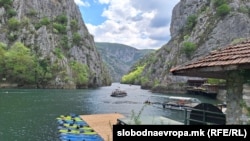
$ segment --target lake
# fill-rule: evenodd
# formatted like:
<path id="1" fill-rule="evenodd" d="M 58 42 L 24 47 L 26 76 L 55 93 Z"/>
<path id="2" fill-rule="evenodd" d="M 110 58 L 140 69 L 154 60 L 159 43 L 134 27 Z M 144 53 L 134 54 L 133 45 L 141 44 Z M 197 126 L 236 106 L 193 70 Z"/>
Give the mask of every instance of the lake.
<path id="1" fill-rule="evenodd" d="M 141 116 L 146 115 L 155 115 L 167 117 L 182 121 L 184 114 L 177 111 L 172 111 L 167 109 L 163 109 L 160 105 L 146 105 L 143 103 L 147 100 L 151 100 L 155 101 L 160 100 L 163 94 L 157 93 L 152 93 L 149 91 L 140 89 L 140 86 L 114 83 L 110 86 L 97 88 L 95 89 L 79 89 L 75 90 L 55 89 L 0 89 L 0 141 L 59 141 L 56 118 L 62 115 L 66 115 L 70 113 L 73 113 L 81 115 L 93 114 L 112 113 L 116 112 L 128 117 L 132 115 L 132 113 L 139 114 L 141 111 Z M 203 102 L 212 103 L 218 103 L 219 101 L 201 96 L 168 94 L 167 96 L 182 96 L 195 97 L 199 99 Z M 111 97 L 110 95 L 117 87 L 126 91 L 128 95 L 125 97 Z"/>

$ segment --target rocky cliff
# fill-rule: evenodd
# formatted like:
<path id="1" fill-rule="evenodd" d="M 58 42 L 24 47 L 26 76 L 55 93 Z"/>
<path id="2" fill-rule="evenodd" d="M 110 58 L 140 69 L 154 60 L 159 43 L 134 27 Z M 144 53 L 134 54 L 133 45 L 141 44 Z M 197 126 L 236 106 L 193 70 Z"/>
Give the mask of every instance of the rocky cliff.
<path id="1" fill-rule="evenodd" d="M 41 88 L 76 88 L 97 87 L 111 84 L 111 79 L 109 74 L 103 63 L 101 58 L 97 51 L 93 37 L 88 31 L 85 25 L 78 7 L 73 0 L 5 0 L 0 2 L 0 41 L 8 46 L 9 48 L 17 42 L 21 43 L 30 50 L 36 59 L 37 65 L 41 68 L 39 72 L 44 71 L 38 75 L 38 71 L 34 72 L 35 80 L 27 82 L 18 82 L 14 75 L 8 75 L 4 72 L 1 72 L 1 76 L 5 82 L 12 83 L 16 83 L 19 85 L 24 85 L 29 84 Z M 86 71 L 84 75 L 82 71 Z"/>
<path id="2" fill-rule="evenodd" d="M 141 87 L 163 92 L 171 90 L 179 90 L 181 86 L 185 83 L 188 78 L 187 77 L 173 76 L 168 71 L 174 66 L 182 64 L 186 62 L 194 60 L 207 54 L 211 51 L 239 41 L 250 37 L 250 2 L 245 0 L 181 0 L 174 8 L 172 12 L 171 33 L 171 40 L 159 49 L 151 58 L 147 58 L 144 62 L 145 67 L 141 75 Z"/>

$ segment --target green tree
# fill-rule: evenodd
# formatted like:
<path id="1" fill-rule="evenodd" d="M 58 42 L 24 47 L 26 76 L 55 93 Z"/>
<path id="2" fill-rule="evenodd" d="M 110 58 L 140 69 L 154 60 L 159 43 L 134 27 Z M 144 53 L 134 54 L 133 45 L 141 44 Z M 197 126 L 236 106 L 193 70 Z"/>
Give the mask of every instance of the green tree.
<path id="1" fill-rule="evenodd" d="M 47 85 L 48 81 L 52 79 L 53 75 L 52 74 L 50 63 L 50 59 L 48 58 L 42 59 L 38 59 L 36 56 L 35 60 L 36 64 L 35 71 L 35 80 L 38 88 L 39 87 L 43 87 Z"/>
<path id="2" fill-rule="evenodd" d="M 87 65 L 80 63 L 76 61 L 72 61 L 70 64 L 72 69 L 74 81 L 78 86 L 86 86 L 88 85 L 89 75 L 89 70 Z"/>
<path id="3" fill-rule="evenodd" d="M 230 14 L 230 10 L 231 10 L 228 4 L 223 4 L 217 8 L 217 14 L 222 17 L 228 14 L 229 12 Z"/>
<path id="4" fill-rule="evenodd" d="M 0 76 L 1 78 L 5 78 L 6 76 L 5 77 L 6 71 L 5 63 L 6 57 L 5 58 L 6 55 L 7 49 L 6 51 L 7 47 L 7 45 L 3 43 L 0 42 Z"/>
<path id="5" fill-rule="evenodd" d="M 53 23 L 53 28 L 57 30 L 58 32 L 63 34 L 66 33 L 67 29 L 65 25 L 58 23 Z"/>
<path id="6" fill-rule="evenodd" d="M 186 30 L 188 31 L 192 31 L 195 26 L 197 22 L 197 16 L 195 15 L 190 15 L 189 17 L 188 15 L 186 26 Z"/>
<path id="7" fill-rule="evenodd" d="M 222 5 L 227 3 L 227 1 L 225 0 L 214 0 L 213 3 L 215 7 L 218 7 Z"/>
<path id="8" fill-rule="evenodd" d="M 145 66 L 138 66 L 135 70 L 126 75 L 123 76 L 121 82 L 123 83 L 132 84 L 140 79 L 141 74 L 143 71 Z"/>
<path id="9" fill-rule="evenodd" d="M 17 19 L 13 17 L 14 18 L 10 18 L 8 21 L 8 26 L 10 30 L 17 30 L 19 28 L 20 24 L 20 23 Z"/>
<path id="10" fill-rule="evenodd" d="M 77 20 L 71 20 L 70 25 L 73 31 L 75 32 L 79 29 Z"/>
<path id="11" fill-rule="evenodd" d="M 47 17 L 45 17 L 41 19 L 40 22 L 41 25 L 49 25 L 50 23 L 50 19 Z"/>
<path id="12" fill-rule="evenodd" d="M 81 41 L 81 35 L 78 33 L 74 33 L 73 36 L 73 44 L 78 45 L 80 45 Z"/>
<path id="13" fill-rule="evenodd" d="M 56 17 L 56 22 L 60 23 L 61 24 L 66 25 L 68 20 L 66 15 L 64 14 L 62 14 Z"/>
<path id="14" fill-rule="evenodd" d="M 61 48 L 57 48 L 59 47 L 55 48 L 55 51 L 54 52 L 58 59 L 62 59 L 64 56 L 62 51 Z"/>
<path id="15" fill-rule="evenodd" d="M 7 13 L 8 17 L 12 17 L 17 15 L 17 13 L 15 9 L 11 8 L 10 7 L 7 11 Z"/>
<path id="16" fill-rule="evenodd" d="M 0 6 L 4 6 L 8 5 L 8 6 L 12 5 L 13 1 L 14 0 L 0 0 Z"/>
<path id="17" fill-rule="evenodd" d="M 182 52 L 184 52 L 189 59 L 193 53 L 196 49 L 196 44 L 195 44 L 191 42 L 184 42 L 183 45 Z"/>
<path id="18" fill-rule="evenodd" d="M 33 55 L 32 57 L 30 50 L 21 43 L 20 42 L 16 42 L 9 50 L 6 54 L 6 68 L 8 73 L 12 79 L 22 83 L 34 83 L 35 79 L 34 69 L 35 65 L 35 59 Z"/>

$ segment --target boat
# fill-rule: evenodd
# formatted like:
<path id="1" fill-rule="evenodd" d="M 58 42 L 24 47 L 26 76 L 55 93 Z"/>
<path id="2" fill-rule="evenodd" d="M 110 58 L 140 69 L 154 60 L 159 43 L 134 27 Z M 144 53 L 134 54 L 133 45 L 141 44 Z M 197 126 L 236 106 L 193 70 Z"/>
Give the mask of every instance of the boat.
<path id="1" fill-rule="evenodd" d="M 65 133 L 78 134 L 83 134 L 88 135 L 97 134 L 93 129 L 91 130 L 86 130 L 74 129 L 70 129 L 64 128 L 66 129 L 59 129 L 60 134 L 61 133 Z"/>
<path id="2" fill-rule="evenodd" d="M 88 124 L 86 122 L 82 121 L 68 120 L 58 120 L 57 122 L 60 124 L 72 124 L 70 125 L 76 124 L 80 126 L 85 126 Z"/>
<path id="3" fill-rule="evenodd" d="M 165 108 L 177 110 L 184 110 L 190 108 L 192 108 L 196 106 L 202 102 L 199 99 L 190 97 L 179 97 L 171 96 L 167 98 L 167 100 L 162 103 L 163 108 Z"/>
<path id="4" fill-rule="evenodd" d="M 58 129 L 68 129 L 75 130 L 73 129 L 84 130 L 94 130 L 89 126 L 79 126 L 77 125 L 73 126 L 75 125 L 71 126 L 67 126 L 67 124 L 65 124 L 61 126 L 58 126 Z"/>
<path id="5" fill-rule="evenodd" d="M 127 92 L 123 90 L 117 89 L 115 89 L 111 94 L 112 97 L 122 97 L 127 96 Z"/>

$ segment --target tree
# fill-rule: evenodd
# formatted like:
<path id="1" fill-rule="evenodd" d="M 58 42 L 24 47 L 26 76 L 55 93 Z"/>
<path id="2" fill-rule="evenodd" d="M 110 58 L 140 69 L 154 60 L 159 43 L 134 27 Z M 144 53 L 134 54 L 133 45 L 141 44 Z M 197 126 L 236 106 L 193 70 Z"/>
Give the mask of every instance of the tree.
<path id="1" fill-rule="evenodd" d="M 30 50 L 21 43 L 20 42 L 16 42 L 10 49 L 6 54 L 6 67 L 8 74 L 10 77 L 12 79 L 22 83 L 30 83 L 35 81 L 35 75 L 34 71 L 35 65 L 35 59 L 33 55 L 32 57 Z"/>
<path id="2" fill-rule="evenodd" d="M 0 0 L 0 7 L 3 6 L 8 6 L 12 5 L 13 1 L 14 0 Z"/>
<path id="3" fill-rule="evenodd" d="M 80 45 L 81 41 L 81 35 L 78 33 L 74 33 L 73 36 L 73 44 L 78 45 Z"/>
<path id="4" fill-rule="evenodd" d="M 8 21 L 8 26 L 10 30 L 15 31 L 13 30 L 18 30 L 19 26 L 20 26 L 20 22 L 15 18 L 13 17 L 14 18 L 10 18 Z"/>
<path id="5" fill-rule="evenodd" d="M 217 14 L 222 17 L 228 14 L 229 12 L 230 14 L 230 10 L 231 10 L 228 4 L 224 4 L 220 6 L 217 8 Z"/>
<path id="6" fill-rule="evenodd" d="M 7 50 L 6 52 L 7 46 L 7 45 L 3 43 L 0 42 L 0 74 L 1 78 L 5 78 L 5 72 L 6 74 L 5 69 L 6 71 L 5 66 L 5 57 Z"/>
<path id="7" fill-rule="evenodd" d="M 196 44 L 195 44 L 191 42 L 184 42 L 183 45 L 182 51 L 185 53 L 188 58 L 190 58 L 192 54 L 193 54 L 196 49 Z"/>
<path id="8" fill-rule="evenodd" d="M 87 65 L 83 64 L 80 63 L 76 61 L 73 61 L 70 63 L 73 73 L 74 82 L 79 86 L 87 86 L 89 79 L 89 70 Z"/>
<path id="9" fill-rule="evenodd" d="M 195 15 L 190 15 L 189 17 L 188 15 L 186 26 L 186 30 L 188 31 L 192 31 L 195 26 L 197 22 L 197 16 Z"/>
<path id="10" fill-rule="evenodd" d="M 143 71 L 145 66 L 138 66 L 135 70 L 126 75 L 125 74 L 122 78 L 122 83 L 132 84 L 136 82 L 137 81 L 139 81 L 141 74 Z"/>

